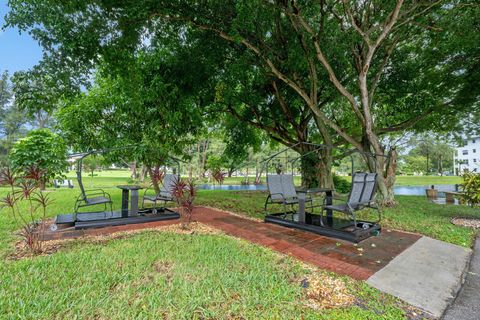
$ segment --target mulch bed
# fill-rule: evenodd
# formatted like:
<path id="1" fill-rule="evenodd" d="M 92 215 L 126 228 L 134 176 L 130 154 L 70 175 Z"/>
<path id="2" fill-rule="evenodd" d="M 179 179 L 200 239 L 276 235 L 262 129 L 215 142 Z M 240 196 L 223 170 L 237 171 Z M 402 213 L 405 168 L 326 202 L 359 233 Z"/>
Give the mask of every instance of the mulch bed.
<path id="1" fill-rule="evenodd" d="M 451 223 L 455 225 L 460 226 L 468 227 L 476 229 L 480 228 L 480 219 L 473 218 L 469 218 L 458 217 L 451 219 Z"/>

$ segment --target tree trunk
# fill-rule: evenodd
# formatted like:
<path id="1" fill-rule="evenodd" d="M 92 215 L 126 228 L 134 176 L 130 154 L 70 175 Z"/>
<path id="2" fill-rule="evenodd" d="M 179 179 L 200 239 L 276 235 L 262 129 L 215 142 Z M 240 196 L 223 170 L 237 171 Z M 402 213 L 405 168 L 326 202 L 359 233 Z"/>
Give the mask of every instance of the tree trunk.
<path id="1" fill-rule="evenodd" d="M 428 175 L 429 171 L 429 153 L 427 153 L 426 156 L 426 175 Z"/>
<path id="2" fill-rule="evenodd" d="M 140 175 L 140 180 L 142 183 L 146 180 L 145 179 L 147 172 L 148 171 L 146 166 L 144 165 L 142 165 L 142 167 Z"/>
<path id="3" fill-rule="evenodd" d="M 364 158 L 371 172 L 377 172 L 377 191 L 379 203 L 383 206 L 391 207 L 396 205 L 397 203 L 394 196 L 394 188 L 396 177 L 397 161 L 398 155 L 395 147 L 389 150 L 387 157 L 383 150 L 377 151 L 375 156 L 364 154 Z M 368 146 L 365 150 L 369 150 Z"/>
<path id="4" fill-rule="evenodd" d="M 205 178 L 205 168 L 207 153 L 209 143 L 208 139 L 198 144 L 197 150 L 199 151 L 199 177 L 200 179 Z"/>
<path id="5" fill-rule="evenodd" d="M 384 200 L 384 205 L 388 206 L 392 206 L 396 204 L 396 202 L 394 199 L 394 187 L 396 179 L 397 161 L 398 156 L 396 148 L 392 147 L 389 151 L 386 166 L 384 178 L 385 178 L 386 194 L 386 203 Z"/>
<path id="6" fill-rule="evenodd" d="M 332 167 L 332 157 L 330 149 L 326 149 L 321 151 L 320 156 L 315 153 L 311 153 L 301 158 L 301 164 L 302 186 L 308 188 L 318 187 L 327 188 L 333 188 L 334 186 L 333 182 Z"/>
<path id="7" fill-rule="evenodd" d="M 259 184 L 261 183 L 261 179 L 263 172 L 265 166 L 263 164 L 260 168 L 259 170 L 257 166 L 256 173 L 255 184 Z"/>
<path id="8" fill-rule="evenodd" d="M 136 163 L 137 165 L 136 161 L 134 161 L 130 163 L 131 179 L 133 180 L 137 179 L 137 174 Z"/>
<path id="9" fill-rule="evenodd" d="M 440 174 L 440 176 L 443 176 L 443 155 L 439 155 L 438 164 L 438 170 Z"/>

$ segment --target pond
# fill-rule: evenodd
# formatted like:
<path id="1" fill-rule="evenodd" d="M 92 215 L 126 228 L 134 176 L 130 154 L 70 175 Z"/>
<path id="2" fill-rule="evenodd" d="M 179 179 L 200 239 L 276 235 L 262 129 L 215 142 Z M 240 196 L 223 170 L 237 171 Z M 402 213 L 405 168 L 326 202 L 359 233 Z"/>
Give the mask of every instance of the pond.
<path id="1" fill-rule="evenodd" d="M 267 190 L 267 185 L 220 185 L 202 184 L 197 187 L 203 190 L 218 190 L 241 191 L 262 191 Z M 396 195 L 406 195 L 421 196 L 425 196 L 425 189 L 430 188 L 430 186 L 397 186 L 393 188 Z M 440 192 L 445 191 L 455 191 L 455 185 L 435 185 L 435 189 L 438 189 Z"/>

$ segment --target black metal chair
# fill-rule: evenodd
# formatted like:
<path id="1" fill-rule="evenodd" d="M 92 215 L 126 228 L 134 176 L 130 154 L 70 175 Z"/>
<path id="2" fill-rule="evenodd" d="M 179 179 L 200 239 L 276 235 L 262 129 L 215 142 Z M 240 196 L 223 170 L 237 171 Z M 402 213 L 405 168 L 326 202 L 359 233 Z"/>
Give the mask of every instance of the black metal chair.
<path id="1" fill-rule="evenodd" d="M 352 187 L 346 203 L 340 204 L 324 205 L 322 208 L 320 221 L 323 227 L 323 212 L 326 210 L 331 210 L 343 213 L 351 217 L 354 227 L 357 228 L 357 223 L 356 212 L 368 208 L 376 209 L 378 213 L 378 220 L 372 223 L 378 223 L 381 219 L 381 212 L 375 200 L 375 196 L 377 184 L 376 181 L 377 177 L 377 173 L 355 173 L 352 177 Z"/>
<path id="2" fill-rule="evenodd" d="M 293 179 L 293 175 L 287 174 L 279 174 L 275 175 L 267 175 L 267 183 L 269 194 L 265 202 L 264 209 L 266 214 L 268 205 L 276 204 L 283 205 L 283 209 L 284 217 L 288 214 L 287 205 L 291 206 L 291 212 L 295 212 L 293 206 L 299 203 L 298 195 L 294 185 Z M 309 208 L 313 207 L 313 201 L 310 194 L 305 194 L 305 204 L 309 203 Z"/>
<path id="3" fill-rule="evenodd" d="M 110 206 L 110 213 L 113 217 L 113 212 L 111 196 L 106 192 L 102 189 L 93 189 L 85 191 L 82 181 L 81 172 L 77 172 L 77 177 L 78 183 L 81 193 L 77 198 L 74 210 L 75 214 L 77 214 L 79 209 L 83 207 L 93 206 L 103 204 L 104 206 L 104 216 L 106 219 L 107 209 L 107 204 L 111 205 Z"/>
<path id="4" fill-rule="evenodd" d="M 155 214 L 158 202 L 163 201 L 165 206 L 169 202 L 174 202 L 173 193 L 173 188 L 175 183 L 180 179 L 179 175 L 175 174 L 166 174 L 163 178 L 162 185 L 158 194 L 152 195 L 147 195 L 147 192 L 153 188 L 147 188 L 144 193 L 142 201 L 142 208 L 145 208 L 145 202 L 147 201 L 153 203 L 153 209 Z"/>

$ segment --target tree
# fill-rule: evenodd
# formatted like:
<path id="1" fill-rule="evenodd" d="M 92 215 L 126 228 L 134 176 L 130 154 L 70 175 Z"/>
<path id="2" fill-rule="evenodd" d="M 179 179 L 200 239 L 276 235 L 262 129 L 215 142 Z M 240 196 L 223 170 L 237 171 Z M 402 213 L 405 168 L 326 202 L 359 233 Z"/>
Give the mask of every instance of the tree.
<path id="1" fill-rule="evenodd" d="M 196 97 L 181 88 L 190 84 L 178 70 L 174 70 L 176 60 L 167 55 L 161 56 L 140 57 L 135 64 L 130 65 L 127 74 L 109 75 L 106 69 L 99 69 L 95 82 L 88 92 L 82 94 L 61 106 L 57 114 L 59 125 L 67 140 L 78 150 L 104 149 L 120 148 L 104 155 L 107 159 L 113 162 L 121 159 L 127 162 L 137 161 L 145 165 L 151 176 L 154 169 L 166 164 L 171 155 L 183 156 L 185 146 L 192 143 L 196 132 L 200 126 Z M 157 69 L 155 73 L 149 65 L 153 59 Z"/>
<path id="2" fill-rule="evenodd" d="M 0 132 L 2 137 L 1 142 L 1 154 L 6 157 L 7 154 L 11 148 L 15 140 L 24 134 L 25 130 L 24 125 L 28 122 L 28 118 L 24 111 L 19 109 L 15 99 L 13 98 L 13 94 L 8 72 L 4 71 L 0 78 Z"/>
<path id="3" fill-rule="evenodd" d="M 224 126 L 224 141 L 226 144 L 225 148 L 221 157 L 224 164 L 227 169 L 227 173 L 228 177 L 231 177 L 234 171 L 242 166 L 248 159 L 250 149 L 255 152 L 260 148 L 261 141 L 255 129 L 249 126 L 248 126 L 234 118 L 228 117 Z"/>
<path id="4" fill-rule="evenodd" d="M 91 176 L 92 177 L 94 176 L 94 172 L 101 168 L 101 167 L 104 162 L 104 160 L 102 156 L 98 155 L 92 155 L 85 158 L 84 158 L 82 162 L 85 169 L 87 169 Z"/>
<path id="5" fill-rule="evenodd" d="M 66 160 L 67 156 L 67 148 L 65 143 L 61 137 L 47 129 L 40 129 L 30 131 L 25 138 L 21 139 L 15 143 L 9 155 L 9 159 L 14 169 L 25 172 L 33 168 L 40 170 L 42 174 L 42 178 L 39 186 L 41 190 L 45 190 L 45 185 L 48 181 L 57 177 L 62 177 L 62 174 L 67 171 L 68 164 Z"/>
<path id="6" fill-rule="evenodd" d="M 261 107 L 267 106 L 260 115 L 255 103 L 245 103 L 244 99 L 224 100 L 228 110 L 238 118 L 255 125 L 280 140 L 311 141 L 315 138 L 329 145 L 344 144 L 350 145 L 366 154 L 375 153 L 377 160 L 364 156 L 371 170 L 378 173 L 379 190 L 386 204 L 393 203 L 393 186 L 395 179 L 396 149 L 386 149 L 381 139 L 386 134 L 408 130 L 424 131 L 443 126 L 452 127 L 478 103 L 478 86 L 472 86 L 472 80 L 478 79 L 478 45 L 473 41 L 464 41 L 466 29 L 478 40 L 478 23 L 479 10 L 474 1 L 363 1 L 324 1 L 300 3 L 296 1 L 205 1 L 200 4 L 194 1 L 146 1 L 110 3 L 99 1 L 76 3 L 21 1 L 10 1 L 12 9 L 7 19 L 8 25 L 17 25 L 23 30 L 30 30 L 51 56 L 59 53 L 70 66 L 94 67 L 99 60 L 106 59 L 113 69 L 121 67 L 144 46 L 146 33 L 149 44 L 155 46 L 170 45 L 175 42 L 181 47 L 197 46 L 214 49 L 198 52 L 198 63 L 189 66 L 212 65 L 224 59 L 216 75 L 235 76 L 226 86 L 229 92 L 236 92 L 238 82 L 248 75 L 245 89 L 257 84 Z M 330 172 L 333 156 L 327 148 L 316 168 L 323 184 L 331 180 Z M 304 158 L 304 167 L 310 167 L 308 158 Z M 280 116 L 268 119 L 276 110 Z M 233 60 L 238 63 L 226 65 Z"/>
<path id="7" fill-rule="evenodd" d="M 449 145 L 447 137 L 433 134 L 423 134 L 425 135 L 415 136 L 410 139 L 410 143 L 413 147 L 408 154 L 411 156 L 421 156 L 425 159 L 424 168 L 420 171 L 425 171 L 426 175 L 436 171 L 439 175 L 443 175 L 445 166 L 451 168 L 453 165 L 453 148 Z"/>
<path id="8" fill-rule="evenodd" d="M 407 155 L 400 158 L 404 161 L 401 167 L 401 171 L 406 173 L 408 174 L 412 174 L 416 173 L 418 174 L 423 173 L 425 169 L 426 157 L 419 155 Z"/>

